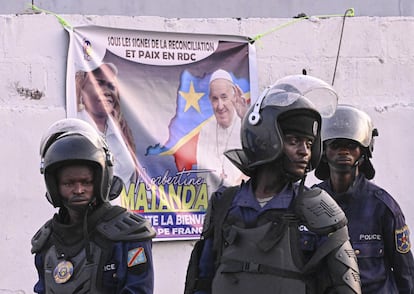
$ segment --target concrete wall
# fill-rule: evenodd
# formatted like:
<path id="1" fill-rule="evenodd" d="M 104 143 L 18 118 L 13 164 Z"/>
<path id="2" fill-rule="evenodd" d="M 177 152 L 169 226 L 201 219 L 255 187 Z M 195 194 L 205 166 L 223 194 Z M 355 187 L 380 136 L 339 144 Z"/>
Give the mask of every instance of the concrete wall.
<path id="1" fill-rule="evenodd" d="M 28 4 L 34 4 L 39 7 L 60 14 L 105 15 L 144 16 L 159 16 L 171 18 L 258 18 L 265 17 L 278 18 L 293 17 L 301 13 L 309 15 L 321 15 L 342 14 L 349 8 L 355 8 L 355 16 L 414 16 L 414 0 L 351 0 L 343 1 L 321 0 L 261 0 L 256 2 L 249 0 L 228 0 L 224 1 L 218 0 L 143 0 L 87 0 L 31 0 L 0 0 L 0 14 L 21 13 L 28 9 Z"/>
<path id="2" fill-rule="evenodd" d="M 44 197 L 45 188 L 39 170 L 39 143 L 42 133 L 52 122 L 65 117 L 65 75 L 68 39 L 67 35 L 54 16 L 38 14 L 34 15 L 0 15 L 0 150 L 2 166 L 0 173 L 3 201 L 0 207 L 0 261 L 0 293 L 32 293 L 32 287 L 36 280 L 36 274 L 30 249 L 30 239 L 40 226 L 53 214 L 54 210 Z M 388 190 L 399 202 L 406 215 L 409 226 L 414 227 L 414 188 L 412 184 L 414 154 L 411 150 L 413 145 L 414 113 L 413 81 L 414 77 L 414 17 L 356 17 L 346 19 L 342 45 L 334 85 L 340 96 L 340 102 L 353 104 L 362 108 L 371 115 L 380 133 L 375 146 L 373 162 L 377 170 L 375 181 Z M 310 74 L 332 82 L 342 23 L 341 17 L 301 22 L 285 26 L 291 19 L 268 18 L 264 19 L 168 19 L 160 17 L 138 17 L 62 15 L 71 25 L 92 24 L 135 29 L 199 33 L 216 33 L 253 36 L 270 31 L 274 28 L 283 27 L 264 36 L 256 42 L 260 90 L 283 75 L 300 73 L 304 68 Z M 154 243 L 154 254 L 156 274 L 156 294 L 173 293 L 182 293 L 186 268 L 193 242 L 188 241 Z M 308 181 L 309 186 L 316 180 L 310 175 Z"/>

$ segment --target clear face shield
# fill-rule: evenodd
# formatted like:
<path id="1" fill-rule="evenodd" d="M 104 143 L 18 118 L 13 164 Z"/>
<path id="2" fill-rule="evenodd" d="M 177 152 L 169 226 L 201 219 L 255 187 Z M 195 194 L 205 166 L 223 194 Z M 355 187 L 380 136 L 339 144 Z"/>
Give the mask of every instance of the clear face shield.
<path id="1" fill-rule="evenodd" d="M 79 134 L 85 137 L 97 148 L 104 148 L 105 150 L 109 150 L 107 144 L 103 139 L 91 125 L 86 122 L 79 119 L 71 118 L 60 120 L 51 125 L 42 137 L 40 144 L 40 150 L 41 162 L 40 171 L 43 175 L 44 171 L 44 156 L 51 144 L 61 137 L 73 134 Z M 107 158 L 107 162 L 113 162 L 113 158 Z M 110 152 L 107 152 L 108 156 L 112 156 Z"/>
<path id="2" fill-rule="evenodd" d="M 73 118 L 69 118 L 65 119 L 62 119 L 52 124 L 47 130 L 44 134 L 41 139 L 40 146 L 40 154 L 43 158 L 45 152 L 52 142 L 60 135 L 64 133 L 77 131 L 80 132 L 88 132 L 92 133 L 97 131 L 91 125 L 84 121 L 79 119 Z"/>
<path id="3" fill-rule="evenodd" d="M 275 83 L 264 90 L 253 106 L 252 104 L 253 109 L 248 118 L 251 125 L 256 125 L 260 119 L 260 109 L 268 105 L 279 106 L 288 106 L 294 103 L 300 96 L 307 98 L 323 118 L 329 118 L 334 114 L 338 103 L 338 96 L 334 89 L 327 83 L 315 77 L 304 75 L 291 75 L 280 79 Z M 290 95 L 278 95 L 284 92 Z"/>
<path id="4" fill-rule="evenodd" d="M 224 155 L 237 167 L 244 173 L 250 176 L 253 172 L 255 167 L 275 159 L 281 154 L 282 138 L 277 123 L 280 114 L 288 111 L 303 110 L 309 114 L 311 113 L 318 112 L 318 116 L 327 117 L 332 116 L 336 109 L 338 101 L 338 96 L 333 88 L 325 82 L 319 79 L 310 76 L 302 75 L 295 75 L 284 77 L 265 89 L 255 103 L 251 105 L 242 123 L 241 138 L 243 149 L 227 150 Z M 313 148 L 314 158 L 311 166 L 316 166 L 319 161 L 321 142 L 318 134 L 318 141 Z"/>
<path id="5" fill-rule="evenodd" d="M 334 115 L 323 119 L 321 136 L 323 141 L 340 138 L 353 140 L 359 143 L 364 147 L 369 147 L 371 143 L 374 129 L 371 119 L 366 113 L 359 110 L 352 106 L 346 105 L 339 105 Z"/>

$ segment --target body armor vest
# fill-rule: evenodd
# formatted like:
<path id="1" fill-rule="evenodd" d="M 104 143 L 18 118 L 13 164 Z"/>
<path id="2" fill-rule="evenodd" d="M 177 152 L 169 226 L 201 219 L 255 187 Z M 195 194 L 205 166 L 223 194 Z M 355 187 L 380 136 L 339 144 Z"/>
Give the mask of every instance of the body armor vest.
<path id="1" fill-rule="evenodd" d="M 304 262 L 299 246 L 298 220 L 293 216 L 284 215 L 281 222 L 268 222 L 260 226 L 253 228 L 241 228 L 234 225 L 224 230 L 224 246 L 222 250 L 222 255 L 212 285 L 212 293 L 217 294 L 226 294 L 230 293 L 247 294 L 255 293 L 290 294 L 288 293 L 297 294 L 306 293 L 306 285 L 305 278 L 301 273 Z"/>
<path id="2" fill-rule="evenodd" d="M 76 256 L 70 258 L 70 260 L 65 260 L 64 257 L 60 256 L 55 247 L 56 246 L 51 246 L 45 255 L 45 268 L 44 270 L 46 290 L 46 294 L 65 294 L 102 293 L 106 293 L 97 289 L 97 276 L 100 271 L 98 267 L 102 251 L 100 248 L 91 242 L 92 260 L 87 260 L 84 247 Z"/>
<path id="3" fill-rule="evenodd" d="M 103 285 L 103 278 L 104 264 L 109 258 L 113 249 L 112 244 L 116 242 L 140 241 L 149 240 L 155 236 L 155 232 L 149 222 L 142 216 L 126 212 L 124 208 L 118 207 L 113 207 L 109 204 L 103 204 L 88 217 L 88 227 L 97 229 L 86 236 L 83 225 L 70 225 L 62 224 L 59 220 L 60 216 L 56 215 L 39 230 L 32 239 L 32 253 L 43 255 L 43 269 L 45 289 L 45 294 L 77 294 L 90 293 L 97 294 L 111 293 L 115 291 Z"/>

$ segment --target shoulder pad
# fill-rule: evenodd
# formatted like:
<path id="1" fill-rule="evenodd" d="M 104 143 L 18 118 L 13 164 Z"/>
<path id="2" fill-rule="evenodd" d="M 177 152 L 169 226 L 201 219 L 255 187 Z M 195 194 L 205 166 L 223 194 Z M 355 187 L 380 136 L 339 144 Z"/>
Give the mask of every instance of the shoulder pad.
<path id="1" fill-rule="evenodd" d="M 211 195 L 210 199 L 209 199 L 207 208 L 204 219 L 203 225 L 203 229 L 202 233 L 203 237 L 210 236 L 210 233 L 212 233 L 212 228 L 214 227 L 213 223 L 213 219 L 215 214 L 215 208 L 217 207 L 217 203 L 223 198 L 223 194 L 222 191 L 216 191 L 211 194 Z"/>
<path id="2" fill-rule="evenodd" d="M 97 230 L 108 239 L 114 241 L 142 241 L 146 240 L 151 239 L 157 234 L 149 222 L 143 216 L 135 214 L 126 211 L 105 222 L 100 223 L 97 227 Z"/>
<path id="3" fill-rule="evenodd" d="M 213 204 L 212 200 L 214 196 L 214 193 L 212 197 L 210 200 L 209 200 L 207 209 L 205 215 L 203 225 L 202 236 L 206 237 L 209 236 L 210 236 L 212 225 L 212 218 L 211 220 L 212 212 L 212 208 Z"/>
<path id="4" fill-rule="evenodd" d="M 297 196 L 295 206 L 296 212 L 305 223 L 309 230 L 319 234 L 328 234 L 346 225 L 347 221 L 345 214 L 333 198 L 326 192 L 319 188 L 315 187 L 305 191 L 300 195 Z"/>
<path id="5" fill-rule="evenodd" d="M 33 237 L 31 241 L 32 246 L 31 253 L 39 253 L 51 234 L 52 231 L 51 226 L 51 220 L 50 220 L 44 224 L 36 233 Z"/>
<path id="6" fill-rule="evenodd" d="M 209 201 L 207 209 L 204 220 L 202 236 L 206 237 L 210 236 L 216 225 L 221 227 L 224 220 L 235 196 L 239 186 L 232 186 L 227 188 L 223 186 L 213 193 Z"/>

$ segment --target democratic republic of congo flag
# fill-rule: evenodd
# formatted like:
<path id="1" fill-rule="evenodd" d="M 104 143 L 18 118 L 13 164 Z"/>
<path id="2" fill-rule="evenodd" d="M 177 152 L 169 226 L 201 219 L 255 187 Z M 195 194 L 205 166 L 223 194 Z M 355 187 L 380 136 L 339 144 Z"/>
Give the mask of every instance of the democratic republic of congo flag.
<path id="1" fill-rule="evenodd" d="M 147 148 L 147 155 L 173 155 L 175 159 L 177 170 L 191 170 L 192 165 L 196 164 L 196 157 L 198 134 L 204 122 L 214 114 L 208 96 L 208 89 L 209 75 L 201 78 L 194 76 L 185 69 L 180 76 L 180 85 L 177 94 L 176 112 L 169 124 L 169 140 L 162 146 L 159 144 Z"/>
<path id="2" fill-rule="evenodd" d="M 159 144 L 147 148 L 147 155 L 174 155 L 176 165 L 178 171 L 187 170 L 191 170 L 193 165 L 197 164 L 196 159 L 198 135 L 203 125 L 213 114 L 213 110 L 208 97 L 209 85 L 208 86 L 211 73 L 202 77 L 198 77 L 194 76 L 189 72 L 185 70 L 181 75 L 179 89 L 177 93 L 177 102 L 176 113 L 169 124 L 169 140 L 162 146 Z M 234 83 L 238 84 L 244 93 L 246 98 L 250 98 L 249 91 L 250 91 L 249 82 L 245 79 L 238 79 L 231 73 Z"/>

